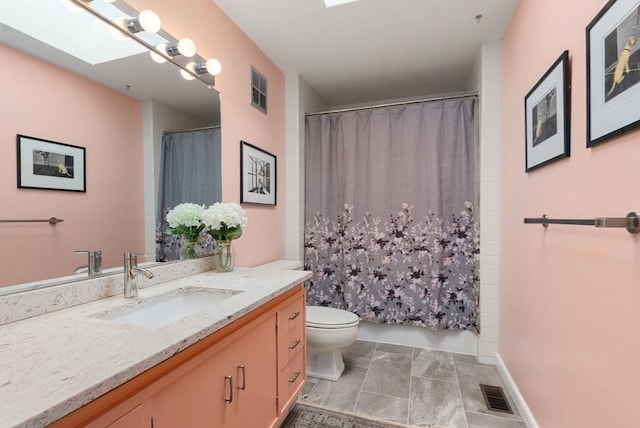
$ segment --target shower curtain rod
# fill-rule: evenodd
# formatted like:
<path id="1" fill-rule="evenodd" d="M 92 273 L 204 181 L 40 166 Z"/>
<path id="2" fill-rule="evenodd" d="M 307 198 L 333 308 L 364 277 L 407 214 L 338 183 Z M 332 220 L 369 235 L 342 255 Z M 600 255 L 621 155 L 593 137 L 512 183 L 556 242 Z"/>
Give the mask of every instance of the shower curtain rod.
<path id="1" fill-rule="evenodd" d="M 381 104 L 367 106 L 338 109 L 324 111 L 318 112 L 306 113 L 305 116 L 311 116 L 334 113 L 338 113 L 379 108 L 403 105 L 426 102 L 437 101 L 461 98 L 471 97 L 475 97 L 480 93 L 476 92 L 472 92 L 472 93 L 457 95 L 428 98 L 423 99 Z"/>
<path id="2" fill-rule="evenodd" d="M 209 126 L 182 130 L 170 131 L 163 131 L 163 135 L 177 133 L 186 132 L 190 132 L 204 130 L 220 128 L 222 126 L 218 125 L 214 125 L 216 126 Z"/>

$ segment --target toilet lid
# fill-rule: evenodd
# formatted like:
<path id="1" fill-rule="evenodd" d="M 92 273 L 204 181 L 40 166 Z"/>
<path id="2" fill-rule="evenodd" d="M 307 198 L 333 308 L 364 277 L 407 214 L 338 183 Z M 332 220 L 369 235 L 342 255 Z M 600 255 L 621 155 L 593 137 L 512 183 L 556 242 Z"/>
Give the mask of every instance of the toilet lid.
<path id="1" fill-rule="evenodd" d="M 306 323 L 308 327 L 325 328 L 342 328 L 357 325 L 359 321 L 358 316 L 350 312 L 334 308 L 313 306 L 307 306 L 306 311 Z"/>

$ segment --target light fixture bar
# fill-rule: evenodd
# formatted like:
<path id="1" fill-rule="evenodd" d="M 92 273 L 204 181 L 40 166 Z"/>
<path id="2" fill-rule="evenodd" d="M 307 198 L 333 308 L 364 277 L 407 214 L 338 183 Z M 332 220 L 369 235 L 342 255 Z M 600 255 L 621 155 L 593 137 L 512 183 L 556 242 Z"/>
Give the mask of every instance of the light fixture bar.
<path id="1" fill-rule="evenodd" d="M 90 4 L 83 0 L 70 0 L 75 4 L 82 8 L 102 21 L 113 28 L 117 29 L 121 33 L 129 37 L 152 52 L 156 52 L 156 48 L 148 43 L 117 24 L 93 9 Z M 199 75 L 193 70 L 188 69 L 170 56 L 166 56 L 166 60 L 176 66 L 182 71 L 205 83 L 208 87 L 213 89 L 215 84 L 215 77 L 208 74 Z"/>

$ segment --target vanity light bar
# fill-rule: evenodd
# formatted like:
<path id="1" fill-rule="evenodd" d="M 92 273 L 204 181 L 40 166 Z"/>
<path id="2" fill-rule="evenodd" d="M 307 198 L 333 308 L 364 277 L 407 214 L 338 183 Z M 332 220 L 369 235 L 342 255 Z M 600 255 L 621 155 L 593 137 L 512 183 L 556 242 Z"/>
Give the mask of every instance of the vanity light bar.
<path id="1" fill-rule="evenodd" d="M 129 37 L 146 48 L 151 52 L 158 53 L 157 49 L 153 46 L 126 29 L 111 20 L 92 8 L 90 3 L 88 3 L 84 0 L 70 0 L 76 5 L 82 8 L 119 32 Z M 199 74 L 176 61 L 172 55 L 167 52 L 167 55 L 160 55 L 169 62 L 178 67 L 183 75 L 189 75 L 203 82 L 210 88 L 214 88 L 215 82 L 215 77 L 210 74 Z M 161 29 L 157 33 L 169 40 L 174 40 L 177 45 L 178 41 L 176 39 Z M 199 56 L 195 58 L 197 62 L 206 62 Z M 195 44 L 189 40 L 193 46 L 194 56 L 195 54 Z"/>

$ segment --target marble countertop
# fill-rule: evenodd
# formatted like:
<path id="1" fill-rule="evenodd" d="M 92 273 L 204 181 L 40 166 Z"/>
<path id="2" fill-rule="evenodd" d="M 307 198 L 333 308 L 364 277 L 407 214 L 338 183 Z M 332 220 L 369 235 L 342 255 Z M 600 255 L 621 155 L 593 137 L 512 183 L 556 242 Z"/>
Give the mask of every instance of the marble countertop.
<path id="1" fill-rule="evenodd" d="M 309 278 L 311 273 L 269 266 L 260 268 L 238 268 L 228 273 L 205 272 L 141 289 L 137 299 L 126 299 L 121 295 L 106 298 L 0 326 L 0 427 L 41 427 L 59 419 L 170 357 Z M 135 305 L 144 300 L 183 287 L 216 288 L 241 292 L 206 309 L 161 327 L 134 326 L 99 318 L 94 315 L 125 305 Z"/>

